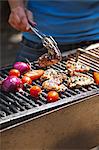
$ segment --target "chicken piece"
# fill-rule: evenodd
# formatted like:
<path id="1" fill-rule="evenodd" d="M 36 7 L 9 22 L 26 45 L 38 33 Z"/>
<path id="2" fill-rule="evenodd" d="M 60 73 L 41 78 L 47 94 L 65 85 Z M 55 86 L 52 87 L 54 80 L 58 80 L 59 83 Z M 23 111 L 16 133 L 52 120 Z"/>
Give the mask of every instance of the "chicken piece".
<path id="1" fill-rule="evenodd" d="M 67 79 L 67 77 L 65 73 L 59 72 L 51 68 L 49 69 L 47 69 L 41 77 L 40 80 L 41 78 L 41 82 L 42 81 L 52 78 L 59 78 L 61 82 L 61 84 L 63 80 Z"/>
<path id="2" fill-rule="evenodd" d="M 44 37 L 43 42 L 43 46 L 46 47 L 47 51 L 48 49 L 48 53 L 43 54 L 38 60 L 39 65 L 42 67 L 46 67 L 57 63 L 61 61 L 62 60 L 62 56 L 60 51 L 56 42 L 53 38 L 54 37 L 49 36 L 51 37 Z"/>
<path id="3" fill-rule="evenodd" d="M 39 56 L 38 63 L 41 67 L 45 67 L 50 66 L 59 62 L 61 59 L 60 60 L 56 58 L 51 58 L 53 57 L 49 58 L 51 57 L 47 54 L 49 53 L 47 53 L 43 54 L 40 58 Z"/>
<path id="4" fill-rule="evenodd" d="M 77 74 L 69 78 L 67 82 L 67 85 L 69 88 L 78 87 L 89 85 L 93 84 L 94 82 L 93 78 L 90 77 L 90 76 L 80 73 Z"/>
<path id="5" fill-rule="evenodd" d="M 43 81 L 42 87 L 48 91 L 50 90 L 54 90 L 58 92 L 63 92 L 68 88 L 64 85 L 59 83 L 61 82 L 58 80 L 58 77 L 56 80 L 52 79 L 48 80 L 44 82 Z"/>
<path id="6" fill-rule="evenodd" d="M 83 64 L 78 61 L 77 62 L 69 60 L 68 62 L 67 60 L 66 67 L 68 71 L 68 74 L 71 76 L 75 75 L 75 72 L 79 72 L 83 73 L 84 72 L 88 72 L 90 69 L 91 68 Z"/>
<path id="7" fill-rule="evenodd" d="M 45 72 L 44 70 L 44 74 L 41 76 L 40 80 L 41 78 L 41 82 L 42 81 L 49 79 L 54 76 L 57 76 L 57 71 L 51 68 L 49 70 L 48 68 Z"/>

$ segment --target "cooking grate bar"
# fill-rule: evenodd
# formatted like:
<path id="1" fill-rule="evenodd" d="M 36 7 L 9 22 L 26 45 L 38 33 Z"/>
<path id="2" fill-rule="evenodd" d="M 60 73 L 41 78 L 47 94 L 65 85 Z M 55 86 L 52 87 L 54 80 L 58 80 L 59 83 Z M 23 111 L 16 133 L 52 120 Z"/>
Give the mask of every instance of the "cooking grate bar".
<path id="1" fill-rule="evenodd" d="M 0 115 L 1 119 L 2 117 L 6 117 L 6 113 L 5 112 L 0 110 Z"/>
<path id="2" fill-rule="evenodd" d="M 62 68 L 66 69 L 66 62 L 65 64 L 61 62 L 58 63 L 62 66 Z"/>
<path id="3" fill-rule="evenodd" d="M 64 70 L 59 68 L 61 67 L 58 67 L 58 69 L 56 65 L 53 65 L 50 67 L 58 71 Z"/>
<path id="4" fill-rule="evenodd" d="M 12 113 L 9 109 L 9 104 L 1 98 L 0 97 L 1 106 L 1 110 L 3 105 L 3 109 L 6 109 L 6 112 L 10 114 L 12 114 Z M 6 106 L 6 107 L 5 108 L 5 106 Z"/>
<path id="5" fill-rule="evenodd" d="M 97 86 L 93 84 L 91 85 L 90 85 L 93 89 L 97 89 L 98 88 L 98 84 Z"/>
<path id="6" fill-rule="evenodd" d="M 5 93 L 4 93 L 0 91 L 0 93 L 1 97 L 10 103 L 14 103 L 14 100 L 6 96 L 9 94 Z"/>
<path id="7" fill-rule="evenodd" d="M 77 94 L 74 90 L 68 89 L 66 90 L 70 93 L 72 94 L 70 95 L 77 95 Z"/>
<path id="8" fill-rule="evenodd" d="M 66 90 L 64 93 L 65 96 L 70 97 L 73 95 Z"/>
<path id="9" fill-rule="evenodd" d="M 47 94 L 46 95 L 43 91 L 40 96 L 41 101 L 45 104 L 47 103 L 47 102 L 46 98 Z"/>
<path id="10" fill-rule="evenodd" d="M 86 53 L 87 56 L 88 54 L 88 56 L 93 58 L 97 60 L 99 59 L 99 56 L 95 54 L 93 53 L 95 52 L 92 52 L 88 51 L 91 53 Z"/>
<path id="11" fill-rule="evenodd" d="M 7 77 L 7 75 L 0 72 L 0 78 L 3 79 Z"/>
<path id="12" fill-rule="evenodd" d="M 21 99 L 16 96 L 15 94 L 11 93 L 10 94 L 11 98 L 14 99 L 15 99 L 15 103 L 17 106 L 17 108 L 18 106 L 21 111 L 23 110 L 32 108 L 29 104 L 25 102 Z"/>
<path id="13" fill-rule="evenodd" d="M 95 66 L 91 65 L 91 64 L 84 61 L 80 60 L 80 62 L 90 67 L 91 69 L 92 70 L 97 72 L 98 70 L 99 69 Z"/>
<path id="14" fill-rule="evenodd" d="M 42 103 L 44 104 L 44 102 L 39 103 L 41 102 L 39 102 L 38 99 L 33 98 L 35 97 L 30 96 L 29 89 L 25 90 L 27 91 L 27 93 L 26 97 L 30 99 L 35 102 L 36 106 L 38 107 L 42 104 L 40 103 Z M 37 84 L 36 83 L 36 85 L 37 85 Z"/>
<path id="15" fill-rule="evenodd" d="M 37 69 L 38 65 L 37 65 L 34 63 L 31 64 L 32 69 Z"/>
<path id="16" fill-rule="evenodd" d="M 99 48 L 98 49 L 94 49 L 97 53 L 98 51 L 98 56 L 99 54 Z"/>
<path id="17" fill-rule="evenodd" d="M 7 94 L 5 95 L 6 94 L 1 94 L 2 97 L 3 95 L 2 99 L 6 100 L 7 103 L 8 101 L 9 107 L 12 111 L 14 113 L 16 113 L 20 111 L 17 109 L 17 105 L 15 101 L 15 100 L 12 99 L 7 96 Z"/>
<path id="18" fill-rule="evenodd" d="M 10 116 L 11 112 L 4 104 L 0 104 L 0 110 L 4 111 L 8 116 L 9 114 Z"/>
<path id="19" fill-rule="evenodd" d="M 90 67 L 92 68 L 92 70 L 94 70 L 94 71 L 99 71 L 99 48 L 92 49 L 88 50 L 88 53 L 90 53 L 90 56 L 89 55 L 87 56 L 87 53 L 84 53 L 79 56 L 80 61 L 82 61 L 84 63 L 86 62 L 86 64 L 88 64 L 89 65 L 90 64 Z M 86 59 L 86 56 L 87 56 L 87 59 Z M 89 56 L 89 57 L 88 57 Z"/>
<path id="20" fill-rule="evenodd" d="M 90 59 L 87 59 L 81 56 L 79 56 L 79 59 L 87 62 L 93 66 L 96 66 L 96 69 L 98 67 L 99 69 L 99 63 L 98 65 L 99 62 L 98 61 L 94 62 L 92 59 L 90 62 Z"/>
<path id="21" fill-rule="evenodd" d="M 0 97 L 0 102 L 8 107 L 9 107 L 9 104 L 11 104 L 6 102 L 8 101 L 6 101 L 1 98 Z"/>
<path id="22" fill-rule="evenodd" d="M 80 94 L 82 92 L 78 89 L 73 90 L 78 93 L 76 94 Z M 86 91 L 87 91 L 87 90 L 86 89 Z M 85 91 L 84 90 L 84 92 L 85 92 Z"/>
<path id="23" fill-rule="evenodd" d="M 95 54 L 98 55 L 99 55 L 99 49 L 98 52 L 95 48 L 94 51 L 92 50 L 89 51 Z"/>
<path id="24" fill-rule="evenodd" d="M 93 77 L 93 75 L 87 72 L 86 74 L 91 77 Z M 91 69 L 91 71 L 92 71 L 92 70 Z"/>
<path id="25" fill-rule="evenodd" d="M 94 61 L 95 65 L 96 63 L 99 64 L 99 61 L 96 60 L 92 58 L 87 56 L 88 55 L 81 54 L 80 56 L 84 58 L 86 59 L 84 60 L 90 60 L 92 64 Z"/>
<path id="26" fill-rule="evenodd" d="M 66 69 L 66 64 L 65 67 L 61 65 L 61 63 L 53 65 L 61 70 L 65 71 Z"/>
<path id="27" fill-rule="evenodd" d="M 45 101 L 42 101 L 42 96 L 41 98 L 40 96 L 41 99 L 39 100 L 38 98 L 37 103 L 38 101 L 39 105 L 43 105 L 46 104 Z"/>
<path id="28" fill-rule="evenodd" d="M 25 102 L 29 103 L 32 107 L 38 107 L 38 104 L 35 104 L 35 102 L 33 100 L 29 99 L 29 96 L 28 98 L 20 93 L 17 92 L 16 95 L 20 98 Z"/>

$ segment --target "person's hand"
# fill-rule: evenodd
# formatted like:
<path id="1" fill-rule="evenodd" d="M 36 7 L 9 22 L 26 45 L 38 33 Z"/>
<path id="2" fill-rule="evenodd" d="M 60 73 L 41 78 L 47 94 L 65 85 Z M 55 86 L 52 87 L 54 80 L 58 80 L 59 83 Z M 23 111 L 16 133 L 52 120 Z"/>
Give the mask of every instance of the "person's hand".
<path id="1" fill-rule="evenodd" d="M 8 21 L 11 26 L 16 29 L 20 31 L 24 31 L 25 32 L 29 31 L 30 29 L 29 25 L 28 20 L 33 24 L 33 26 L 37 24 L 33 21 L 33 17 L 32 12 L 25 8 L 21 7 L 17 7 L 13 9 L 12 9 L 9 17 L 9 21 Z"/>

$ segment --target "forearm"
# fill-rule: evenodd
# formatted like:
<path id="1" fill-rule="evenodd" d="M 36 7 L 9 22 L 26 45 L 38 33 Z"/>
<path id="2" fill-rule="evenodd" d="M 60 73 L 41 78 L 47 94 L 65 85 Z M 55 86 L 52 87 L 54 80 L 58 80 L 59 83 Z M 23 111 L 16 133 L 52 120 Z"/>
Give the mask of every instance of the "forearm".
<path id="1" fill-rule="evenodd" d="M 25 4 L 26 0 L 8 0 L 10 7 L 11 11 L 9 16 L 9 20 L 8 21 L 11 26 L 16 29 L 20 31 L 26 32 L 30 31 L 30 27 L 28 21 L 30 21 L 33 25 L 37 25 L 36 24 L 33 20 L 33 13 L 29 10 L 25 8 L 26 4 L 26 2 Z"/>
<path id="2" fill-rule="evenodd" d="M 25 0 L 8 0 L 9 4 L 11 9 L 13 9 L 17 7 L 25 7 Z"/>

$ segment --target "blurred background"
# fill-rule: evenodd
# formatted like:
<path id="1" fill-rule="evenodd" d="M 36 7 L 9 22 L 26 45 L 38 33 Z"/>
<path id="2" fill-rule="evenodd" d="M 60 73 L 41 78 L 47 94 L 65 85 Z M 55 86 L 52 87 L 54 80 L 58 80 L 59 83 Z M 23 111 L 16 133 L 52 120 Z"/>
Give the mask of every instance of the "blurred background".
<path id="1" fill-rule="evenodd" d="M 0 67 L 6 66 L 8 64 L 12 64 L 14 62 L 16 55 L 16 54 L 18 50 L 18 46 L 21 39 L 21 33 L 15 30 L 9 25 L 8 20 L 10 12 L 9 4 L 8 4 L 7 0 L 0 0 Z"/>

